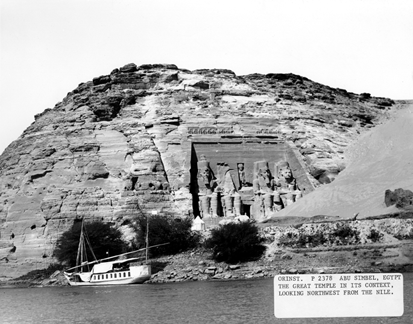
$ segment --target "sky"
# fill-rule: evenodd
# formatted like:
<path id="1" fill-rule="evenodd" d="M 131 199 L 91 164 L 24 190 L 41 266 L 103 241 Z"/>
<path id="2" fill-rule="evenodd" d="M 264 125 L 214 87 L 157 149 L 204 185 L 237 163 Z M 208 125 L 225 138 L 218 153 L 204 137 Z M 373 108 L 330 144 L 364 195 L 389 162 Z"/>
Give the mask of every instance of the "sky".
<path id="1" fill-rule="evenodd" d="M 96 76 L 108 74 L 114 69 L 126 64 L 169 63 L 191 70 L 203 68 L 223 68 L 233 70 L 238 76 L 253 73 L 295 73 L 320 83 L 357 93 L 368 92 L 375 96 L 397 99 L 413 99 L 413 0 L 407 0 L 249 0 L 79 0 L 0 0 L 0 153 L 34 121 L 34 115 L 53 107 L 80 83 L 92 80 Z"/>

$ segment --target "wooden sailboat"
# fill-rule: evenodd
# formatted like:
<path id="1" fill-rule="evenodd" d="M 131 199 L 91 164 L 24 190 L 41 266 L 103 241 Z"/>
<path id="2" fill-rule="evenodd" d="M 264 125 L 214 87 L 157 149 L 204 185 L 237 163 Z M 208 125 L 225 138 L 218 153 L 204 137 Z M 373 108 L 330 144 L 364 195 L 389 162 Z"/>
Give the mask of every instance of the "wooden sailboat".
<path id="1" fill-rule="evenodd" d="M 64 275 L 71 286 L 100 285 L 112 285 L 135 284 L 143 283 L 151 278 L 151 266 L 147 261 L 147 252 L 149 248 L 160 246 L 165 244 L 148 247 L 148 237 L 146 240 L 146 248 L 102 259 L 97 260 L 84 229 L 83 221 L 82 223 L 77 256 L 77 265 L 65 271 Z M 146 261 L 144 265 L 141 258 L 125 258 L 126 255 L 146 250 Z M 95 260 L 90 262 L 86 260 L 87 253 L 85 252 L 88 246 Z M 113 261 L 107 261 L 115 258 L 119 258 Z"/>

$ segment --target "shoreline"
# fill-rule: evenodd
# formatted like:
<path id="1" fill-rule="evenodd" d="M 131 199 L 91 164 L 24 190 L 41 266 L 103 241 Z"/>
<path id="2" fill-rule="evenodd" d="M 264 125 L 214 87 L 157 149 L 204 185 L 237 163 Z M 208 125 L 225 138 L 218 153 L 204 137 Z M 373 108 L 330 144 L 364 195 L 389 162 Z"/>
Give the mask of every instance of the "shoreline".
<path id="1" fill-rule="evenodd" d="M 310 249 L 298 251 L 291 249 L 278 251 L 270 258 L 263 258 L 257 261 L 253 261 L 235 265 L 229 265 L 222 263 L 217 263 L 210 260 L 203 260 L 202 256 L 181 256 L 182 260 L 176 259 L 171 262 L 160 271 L 153 274 L 147 284 L 188 281 L 211 280 L 234 280 L 273 277 L 280 274 L 304 274 L 313 273 L 317 274 L 340 273 L 368 273 L 391 272 L 413 272 L 413 262 L 404 262 L 405 260 L 395 260 L 395 251 L 406 245 L 413 246 L 413 242 L 403 242 L 398 245 L 394 244 L 390 245 L 348 246 L 337 249 L 338 247 L 315 251 Z M 192 262 L 192 265 L 185 265 L 183 260 Z M 166 262 L 165 258 L 160 258 L 160 262 Z"/>
<path id="2" fill-rule="evenodd" d="M 165 256 L 151 260 L 152 268 L 152 278 L 142 284 L 156 284 L 195 281 L 227 281 L 272 278 L 276 275 L 283 274 L 321 274 L 344 273 L 404 273 L 413 272 L 413 262 L 392 262 L 395 256 L 394 251 L 406 245 L 413 246 L 413 242 L 405 241 L 398 244 L 379 244 L 364 246 L 349 246 L 312 249 L 285 249 L 277 251 L 271 258 L 264 257 L 259 260 L 238 264 L 230 265 L 223 263 L 218 263 L 208 258 L 209 253 L 202 250 L 197 250 L 186 252 L 172 256 Z M 13 279 L 0 282 L 0 288 L 35 288 L 55 286 L 69 286 L 61 272 L 46 278 L 19 280 Z"/>
<path id="3" fill-rule="evenodd" d="M 322 268 L 312 268 L 313 272 L 308 272 L 296 269 L 286 270 L 284 269 L 278 273 L 275 272 L 267 275 L 248 275 L 233 276 L 229 278 L 224 278 L 210 277 L 201 280 L 187 279 L 168 280 L 162 282 L 149 280 L 143 283 L 145 285 L 155 285 L 202 281 L 207 282 L 214 282 L 243 281 L 267 279 L 273 278 L 277 275 L 292 274 L 343 274 L 359 273 L 361 274 L 376 273 L 413 273 L 413 264 L 405 264 L 392 269 L 376 268 L 371 267 L 367 269 L 357 269 L 354 271 L 348 271 L 347 269 L 343 272 L 341 268 L 332 269 Z M 60 283 L 54 282 L 52 283 L 47 279 L 40 282 L 26 281 L 15 281 L 11 280 L 3 282 L 0 282 L 0 289 L 36 288 L 59 287 L 71 287 L 66 283 Z M 90 287 L 99 287 L 97 286 L 87 286 Z M 127 287 L 131 285 L 123 285 Z"/>
<path id="4" fill-rule="evenodd" d="M 211 257 L 211 252 L 203 248 L 199 248 L 173 255 L 154 258 L 150 260 L 152 267 L 152 276 L 145 284 L 154 284 L 189 281 L 228 280 L 237 280 L 274 277 L 279 274 L 301 274 L 312 273 L 316 274 L 345 273 L 413 272 L 413 220 L 410 213 L 408 218 L 393 217 L 365 220 L 336 220 L 332 222 L 325 219 L 321 221 L 301 224 L 291 224 L 291 218 L 284 224 L 279 222 L 259 224 L 261 236 L 267 249 L 260 259 L 237 264 L 227 264 L 223 262 L 215 262 Z M 29 273 L 22 277 L 0 281 L 0 288 L 7 287 L 29 287 L 62 286 L 68 285 L 61 270 L 56 270 L 52 273 L 45 270 Z M 313 241 L 315 237 L 319 239 L 322 232 L 322 241 Z"/>

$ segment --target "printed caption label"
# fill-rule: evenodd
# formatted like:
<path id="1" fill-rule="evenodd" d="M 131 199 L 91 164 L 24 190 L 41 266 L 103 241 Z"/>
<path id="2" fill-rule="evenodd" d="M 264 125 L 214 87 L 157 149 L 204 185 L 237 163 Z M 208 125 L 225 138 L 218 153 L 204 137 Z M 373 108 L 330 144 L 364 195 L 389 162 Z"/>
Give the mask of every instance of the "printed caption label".
<path id="1" fill-rule="evenodd" d="M 370 274 L 329 274 L 277 275 L 274 279 L 274 313 L 277 318 L 329 317 L 375 317 L 402 316 L 404 311 L 403 294 L 403 275 L 398 273 L 374 273 Z"/>

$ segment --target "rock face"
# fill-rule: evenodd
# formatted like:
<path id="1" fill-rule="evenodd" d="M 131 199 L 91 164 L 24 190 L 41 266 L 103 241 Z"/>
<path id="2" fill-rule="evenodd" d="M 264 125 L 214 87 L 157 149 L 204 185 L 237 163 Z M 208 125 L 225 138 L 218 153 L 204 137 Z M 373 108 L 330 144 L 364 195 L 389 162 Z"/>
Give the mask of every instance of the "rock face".
<path id="1" fill-rule="evenodd" d="M 110 73 L 81 84 L 53 108 L 35 116 L 35 120 L 18 139 L 9 145 L 0 158 L 0 245 L 5 248 L 8 263 L 0 263 L 0 272 L 13 276 L 51 263 L 54 243 L 61 233 L 69 228 L 76 219 L 94 218 L 112 222 L 127 234 L 129 224 L 138 213 L 154 210 L 177 217 L 189 215 L 222 216 L 227 213 L 245 214 L 259 218 L 268 213 L 276 212 L 277 189 L 283 186 L 290 191 L 282 193 L 280 201 L 286 204 L 287 193 L 291 203 L 299 196 L 308 194 L 321 184 L 331 182 L 345 168 L 344 149 L 363 131 L 378 124 L 393 102 L 389 99 L 353 94 L 341 89 L 334 89 L 293 74 L 277 74 L 236 76 L 232 71 L 219 69 L 190 71 L 166 64 L 142 65 L 128 64 Z M 207 187 L 200 179 L 202 155 L 209 164 L 210 178 Z M 287 163 L 294 186 L 279 178 L 279 163 Z M 267 172 L 268 178 L 264 190 L 253 185 L 258 182 L 258 169 Z M 220 190 L 203 193 L 214 182 Z M 256 169 L 259 161 L 266 168 Z"/>
<path id="2" fill-rule="evenodd" d="M 413 192 L 410 190 L 405 190 L 401 188 L 399 188 L 392 191 L 389 189 L 385 191 L 385 203 L 387 207 L 394 205 L 399 208 L 406 209 L 413 209 Z"/>

